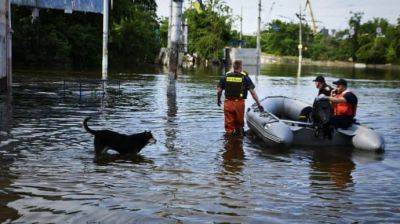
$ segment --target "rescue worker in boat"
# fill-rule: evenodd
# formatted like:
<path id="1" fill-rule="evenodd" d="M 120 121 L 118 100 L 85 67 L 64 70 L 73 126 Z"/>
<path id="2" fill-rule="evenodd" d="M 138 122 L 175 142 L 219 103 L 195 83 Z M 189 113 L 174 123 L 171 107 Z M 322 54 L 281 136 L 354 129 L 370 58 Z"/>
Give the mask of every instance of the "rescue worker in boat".
<path id="1" fill-rule="evenodd" d="M 314 82 L 317 89 L 319 90 L 318 93 L 316 100 L 314 102 L 313 107 L 305 107 L 301 112 L 299 117 L 299 121 L 304 122 L 310 121 L 315 120 L 311 118 L 313 112 L 313 108 L 316 108 L 316 104 L 318 99 L 331 96 L 331 91 L 332 93 L 333 88 L 327 84 L 324 77 L 322 76 L 318 76 L 312 81 Z"/>
<path id="2" fill-rule="evenodd" d="M 319 89 L 318 94 L 318 96 L 324 95 L 328 97 L 331 96 L 331 93 L 333 89 L 330 85 L 326 84 L 325 78 L 322 76 L 318 76 L 312 81 L 315 82 L 316 89 Z"/>
<path id="3" fill-rule="evenodd" d="M 264 111 L 264 109 L 261 105 L 258 97 L 255 91 L 255 86 L 250 78 L 242 69 L 242 61 L 236 59 L 233 63 L 233 71 L 229 72 L 223 77 L 221 78 L 217 87 L 217 105 L 221 106 L 222 103 L 221 98 L 223 89 L 225 90 L 224 113 L 225 126 L 225 130 L 227 134 L 243 134 L 244 121 L 245 105 L 245 100 L 247 97 L 248 90 L 250 92 L 258 107 L 259 111 Z"/>
<path id="4" fill-rule="evenodd" d="M 343 79 L 340 79 L 332 83 L 336 85 L 336 89 L 332 91 L 332 96 L 329 96 L 328 98 L 332 104 L 333 108 L 333 116 L 329 123 L 336 128 L 348 128 L 355 122 L 354 118 L 356 115 L 357 106 L 358 102 L 356 95 L 347 89 L 347 81 Z"/>

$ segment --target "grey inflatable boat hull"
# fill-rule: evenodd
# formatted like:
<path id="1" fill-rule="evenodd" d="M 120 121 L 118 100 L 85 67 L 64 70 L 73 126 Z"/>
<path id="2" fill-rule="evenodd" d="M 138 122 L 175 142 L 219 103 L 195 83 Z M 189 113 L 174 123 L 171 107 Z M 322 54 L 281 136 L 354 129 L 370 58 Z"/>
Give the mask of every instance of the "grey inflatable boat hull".
<path id="1" fill-rule="evenodd" d="M 332 139 L 326 139 L 315 136 L 315 131 L 311 123 L 301 122 L 297 121 L 302 109 L 311 105 L 298 100 L 281 96 L 264 98 L 261 103 L 265 110 L 262 114 L 255 105 L 249 108 L 246 113 L 246 118 L 248 126 L 251 130 L 265 142 L 270 145 L 279 145 L 290 146 L 294 145 L 303 146 L 352 146 L 356 148 L 364 150 L 380 152 L 384 150 L 385 144 L 384 140 L 381 135 L 369 128 L 362 125 L 354 124 L 349 129 L 339 129 L 335 130 Z M 284 115 L 285 119 L 278 118 L 278 115 Z"/>

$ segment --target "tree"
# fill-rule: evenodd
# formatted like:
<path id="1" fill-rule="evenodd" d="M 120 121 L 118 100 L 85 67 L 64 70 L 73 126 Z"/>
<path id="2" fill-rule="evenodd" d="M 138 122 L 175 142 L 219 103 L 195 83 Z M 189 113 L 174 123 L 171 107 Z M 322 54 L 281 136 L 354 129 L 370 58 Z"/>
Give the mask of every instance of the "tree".
<path id="1" fill-rule="evenodd" d="M 160 38 L 161 44 L 160 42 L 161 47 L 167 47 L 168 43 L 168 39 L 169 23 L 169 19 L 167 18 L 162 18 L 160 21 Z"/>
<path id="2" fill-rule="evenodd" d="M 360 62 L 369 63 L 381 64 L 386 62 L 385 58 L 386 52 L 386 48 L 385 40 L 382 38 L 375 38 L 373 41 L 360 47 L 356 53 L 357 57 L 358 58 Z"/>
<path id="3" fill-rule="evenodd" d="M 350 59 L 355 62 L 374 63 L 400 63 L 400 17 L 397 26 L 391 24 L 385 19 L 379 18 L 375 18 L 364 23 L 361 20 L 363 13 L 352 13 L 349 23 L 350 28 L 337 32 L 334 36 L 319 34 L 312 35 L 308 26 L 304 27 L 303 45 L 309 50 L 304 51 L 304 56 L 316 60 L 339 60 L 346 61 Z M 278 20 L 273 20 L 262 33 L 262 51 L 277 55 L 289 55 L 293 56 L 297 55 L 298 33 L 298 24 L 291 22 L 285 22 Z"/>
<path id="4" fill-rule="evenodd" d="M 293 23 L 289 23 L 279 20 L 274 20 L 270 23 L 269 23 L 266 30 L 262 31 L 261 36 L 261 43 L 262 51 L 278 55 L 288 55 L 293 56 L 298 55 L 299 33 L 299 24 Z M 303 27 L 303 38 L 304 42 L 303 44 L 306 48 L 312 41 L 311 29 L 307 25 Z M 304 51 L 304 56 L 308 56 L 308 51 Z"/>
<path id="5" fill-rule="evenodd" d="M 41 66 L 45 66 L 54 65 L 58 66 L 80 68 L 100 66 L 102 53 L 102 15 L 76 12 L 72 14 L 66 14 L 62 11 L 54 10 L 40 10 L 40 16 L 31 24 L 31 10 L 23 7 L 13 7 L 13 16 L 14 34 L 13 55 L 16 65 Z M 159 50 L 160 46 L 159 26 L 156 13 L 157 5 L 155 0 L 118 0 L 111 11 L 110 20 L 110 41 L 109 48 L 111 65 L 153 62 Z"/>
<path id="6" fill-rule="evenodd" d="M 242 47 L 247 48 L 256 48 L 256 39 L 257 37 L 253 35 L 242 35 Z M 235 47 L 239 47 L 240 45 L 240 33 L 236 30 L 232 30 L 231 33 L 231 39 L 229 43 L 230 46 Z"/>
<path id="7" fill-rule="evenodd" d="M 110 59 L 114 64 L 129 65 L 135 65 L 139 63 L 153 63 L 155 58 L 158 53 L 160 48 L 159 25 L 156 14 L 156 10 L 157 6 L 154 0 L 140 0 L 132 2 L 131 0 L 120 0 L 115 5 L 111 15 L 110 22 L 112 25 L 110 33 Z"/>
<path id="8" fill-rule="evenodd" d="M 389 40 L 389 46 L 386 53 L 385 58 L 386 56 L 386 61 L 390 63 L 395 63 L 400 64 L 400 17 L 396 26 L 389 26 L 387 31 L 385 35 Z"/>
<path id="9" fill-rule="evenodd" d="M 217 0 L 209 0 L 205 2 L 205 9 L 200 13 L 195 9 L 190 9 L 185 12 L 184 15 L 188 22 L 189 32 L 189 53 L 196 53 L 204 60 L 216 60 L 221 58 L 222 54 L 222 50 L 232 38 L 231 31 L 232 22 L 231 10 L 223 1 Z"/>
<path id="10" fill-rule="evenodd" d="M 350 30 L 351 48 L 351 53 L 352 59 L 353 61 L 357 61 L 357 55 L 356 53 L 359 47 L 358 36 L 359 38 L 359 32 L 361 21 L 363 14 L 362 12 L 355 12 L 357 13 L 351 12 L 352 15 L 349 21 Z"/>

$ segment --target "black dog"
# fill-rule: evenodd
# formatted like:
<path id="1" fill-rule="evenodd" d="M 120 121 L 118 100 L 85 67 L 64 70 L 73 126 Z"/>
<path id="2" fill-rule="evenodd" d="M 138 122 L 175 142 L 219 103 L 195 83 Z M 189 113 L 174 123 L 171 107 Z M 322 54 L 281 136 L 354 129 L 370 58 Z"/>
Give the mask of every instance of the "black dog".
<path id="1" fill-rule="evenodd" d="M 94 145 L 96 154 L 101 154 L 105 152 L 109 149 L 115 150 L 121 154 L 136 154 L 140 152 L 142 148 L 144 148 L 147 144 L 156 142 L 151 132 L 145 132 L 129 135 L 121 134 L 108 130 L 93 130 L 88 127 L 87 123 L 90 119 L 90 117 L 84 119 L 83 124 L 86 131 L 94 135 Z"/>

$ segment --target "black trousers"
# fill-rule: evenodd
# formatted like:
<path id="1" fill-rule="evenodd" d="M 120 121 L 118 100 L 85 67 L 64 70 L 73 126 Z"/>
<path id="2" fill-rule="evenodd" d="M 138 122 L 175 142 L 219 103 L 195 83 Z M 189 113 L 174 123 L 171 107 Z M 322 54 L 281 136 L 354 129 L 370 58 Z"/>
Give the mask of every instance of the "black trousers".
<path id="1" fill-rule="evenodd" d="M 343 128 L 345 129 L 350 127 L 354 122 L 354 117 L 350 116 L 334 116 L 330 119 L 329 124 L 333 126 L 337 129 L 338 128 Z"/>

